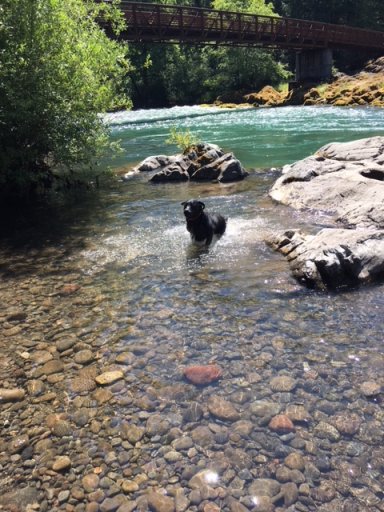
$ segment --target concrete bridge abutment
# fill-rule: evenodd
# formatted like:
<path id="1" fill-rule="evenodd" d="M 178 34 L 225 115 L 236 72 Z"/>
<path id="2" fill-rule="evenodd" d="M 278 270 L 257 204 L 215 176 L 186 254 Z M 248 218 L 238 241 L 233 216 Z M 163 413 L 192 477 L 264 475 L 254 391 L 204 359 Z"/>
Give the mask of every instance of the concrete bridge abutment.
<path id="1" fill-rule="evenodd" d="M 329 81 L 332 76 L 332 69 L 333 59 L 332 50 L 328 48 L 318 49 L 303 50 L 296 53 L 296 61 L 295 80 L 298 84 L 307 82 L 312 82 L 319 83 Z"/>

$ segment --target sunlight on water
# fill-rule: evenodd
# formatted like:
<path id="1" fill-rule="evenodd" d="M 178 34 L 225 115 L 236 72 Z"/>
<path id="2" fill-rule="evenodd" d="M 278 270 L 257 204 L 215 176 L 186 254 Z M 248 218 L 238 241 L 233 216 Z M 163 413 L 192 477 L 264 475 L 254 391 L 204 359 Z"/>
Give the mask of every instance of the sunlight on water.
<path id="1" fill-rule="evenodd" d="M 169 109 L 126 111 L 107 115 L 105 120 L 111 126 L 113 138 L 122 139 L 123 155 L 116 161 L 115 166 L 133 164 L 148 156 L 155 154 L 170 154 L 176 152 L 178 148 L 165 145 L 171 127 L 190 130 L 203 141 L 217 144 L 227 150 L 235 153 L 245 166 L 262 168 L 279 166 L 292 162 L 312 153 L 328 142 L 351 140 L 381 134 L 384 130 L 384 117 L 381 109 L 370 108 L 300 107 L 234 109 L 205 108 L 195 107 L 176 107 Z"/>

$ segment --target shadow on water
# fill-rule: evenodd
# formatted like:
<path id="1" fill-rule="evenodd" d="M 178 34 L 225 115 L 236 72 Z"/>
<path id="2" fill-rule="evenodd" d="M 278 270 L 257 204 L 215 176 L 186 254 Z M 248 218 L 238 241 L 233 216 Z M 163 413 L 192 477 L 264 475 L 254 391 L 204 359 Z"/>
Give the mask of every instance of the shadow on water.
<path id="1" fill-rule="evenodd" d="M 85 248 L 86 244 L 85 240 L 90 223 L 97 225 L 105 222 L 108 198 L 105 191 L 78 191 L 62 196 L 56 196 L 44 201 L 25 202 L 0 208 L 0 272 L 4 274 L 11 273 L 30 273 L 35 271 L 40 267 L 45 259 L 64 258 L 68 257 L 74 252 Z"/>

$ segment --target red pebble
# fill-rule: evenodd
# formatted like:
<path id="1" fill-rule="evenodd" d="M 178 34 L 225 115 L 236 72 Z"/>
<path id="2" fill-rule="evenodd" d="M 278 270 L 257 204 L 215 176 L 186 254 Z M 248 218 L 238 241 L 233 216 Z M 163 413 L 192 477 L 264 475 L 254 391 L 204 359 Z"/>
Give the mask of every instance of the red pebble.
<path id="1" fill-rule="evenodd" d="M 277 415 L 272 418 L 269 423 L 269 427 L 272 431 L 283 434 L 295 431 L 295 428 L 292 422 L 288 416 L 284 415 Z"/>
<path id="2" fill-rule="evenodd" d="M 202 385 L 209 384 L 219 379 L 222 375 L 222 371 L 220 367 L 213 364 L 211 365 L 191 366 L 184 369 L 183 373 L 186 379 L 194 384 L 198 385 Z"/>
<path id="3" fill-rule="evenodd" d="M 70 283 L 72 284 L 67 284 L 62 287 L 60 293 L 63 295 L 69 295 L 74 293 L 80 289 L 80 287 L 78 284 L 74 284 Z"/>

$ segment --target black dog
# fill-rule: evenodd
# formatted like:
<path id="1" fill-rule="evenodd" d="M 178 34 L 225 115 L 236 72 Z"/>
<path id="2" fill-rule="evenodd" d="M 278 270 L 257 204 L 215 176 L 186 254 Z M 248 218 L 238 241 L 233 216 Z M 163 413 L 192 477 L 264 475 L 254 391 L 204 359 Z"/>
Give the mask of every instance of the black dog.
<path id="1" fill-rule="evenodd" d="M 180 204 L 184 207 L 184 213 L 187 224 L 187 229 L 191 236 L 192 241 L 202 245 L 208 246 L 211 244 L 214 234 L 218 239 L 224 234 L 226 227 L 227 220 L 222 215 L 216 214 L 211 214 L 204 212 L 205 206 L 203 202 L 196 200 L 189 200 Z"/>

